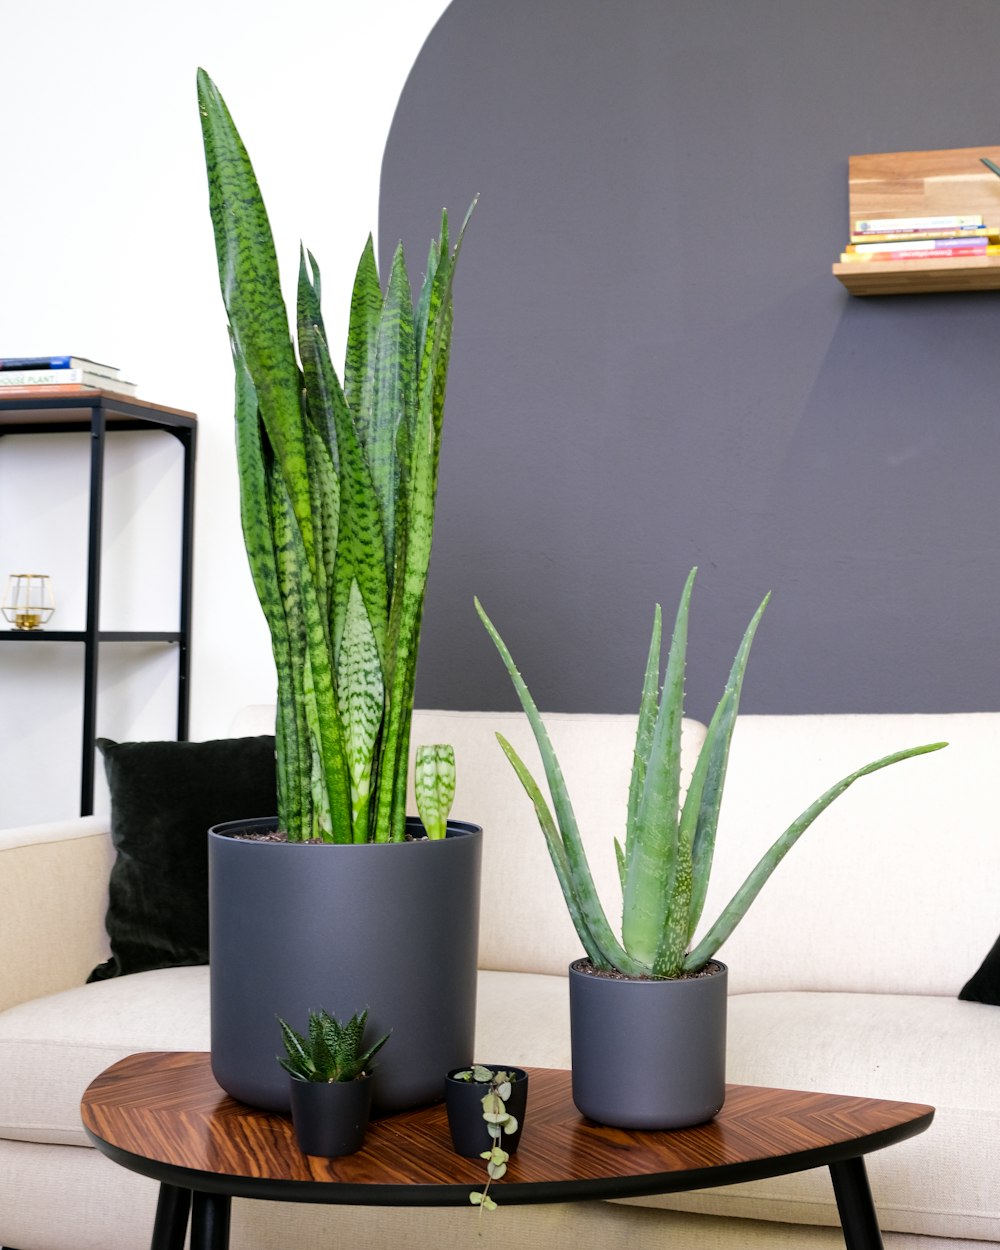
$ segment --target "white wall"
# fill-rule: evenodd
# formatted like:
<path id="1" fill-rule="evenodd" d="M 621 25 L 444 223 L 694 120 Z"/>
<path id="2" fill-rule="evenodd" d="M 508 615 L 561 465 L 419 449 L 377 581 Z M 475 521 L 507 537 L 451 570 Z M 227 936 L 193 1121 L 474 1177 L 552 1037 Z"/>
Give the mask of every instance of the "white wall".
<path id="1" fill-rule="evenodd" d="M 232 431 L 232 374 L 209 217 L 195 90 L 195 68 L 204 66 L 225 95 L 256 167 L 275 235 L 288 298 L 302 238 L 321 265 L 331 341 L 343 342 L 352 274 L 367 234 L 377 222 L 378 178 L 385 139 L 406 74 L 447 0 L 175 0 L 169 7 L 124 0 L 39 0 L 6 8 L 3 21 L 4 63 L 0 81 L 0 128 L 5 136 L 0 207 L 0 356 L 70 352 L 118 365 L 144 398 L 199 414 L 191 738 L 223 735 L 238 706 L 274 699 L 269 641 L 249 577 L 239 529 Z M 82 649 L 75 644 L 0 645 L 0 827 L 74 815 L 78 804 Z M 180 448 L 169 435 L 123 435 L 109 451 L 104 569 L 105 628 L 171 628 L 175 623 Z M 88 438 L 71 435 L 0 438 L 0 580 L 19 570 L 51 573 L 59 606 L 51 627 L 82 627 Z M 175 658 L 170 652 L 104 648 L 97 732 L 117 740 L 173 736 Z"/>

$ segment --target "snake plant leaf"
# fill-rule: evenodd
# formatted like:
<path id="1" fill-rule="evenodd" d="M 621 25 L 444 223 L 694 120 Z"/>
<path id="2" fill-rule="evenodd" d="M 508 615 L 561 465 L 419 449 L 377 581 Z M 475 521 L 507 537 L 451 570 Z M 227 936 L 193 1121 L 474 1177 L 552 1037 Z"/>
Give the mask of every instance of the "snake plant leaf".
<path id="1" fill-rule="evenodd" d="M 384 684 L 374 633 L 356 579 L 351 584 L 336 683 L 340 719 L 345 728 L 346 748 L 351 784 L 353 841 L 367 842 L 369 834 L 369 811 L 372 775 L 377 737 L 384 710 Z"/>
<path id="2" fill-rule="evenodd" d="M 427 835 L 430 839 L 440 839 L 446 836 L 448 819 L 454 799 L 456 780 L 455 753 L 451 744 L 420 745 L 416 752 L 414 780 L 417 810 Z"/>
<path id="3" fill-rule="evenodd" d="M 401 244 L 395 252 L 384 304 L 378 324 L 371 415 L 366 445 L 367 457 L 382 516 L 387 568 L 392 574 L 396 563 L 396 513 L 402 482 L 400 449 L 404 451 L 403 462 L 409 471 L 408 452 L 414 420 L 415 353 L 412 297 Z M 400 426 L 405 430 L 404 437 L 400 442 Z"/>
<path id="4" fill-rule="evenodd" d="M 240 503 L 243 534 L 253 581 L 270 631 L 278 681 L 279 696 L 276 714 L 276 764 L 279 801 L 279 821 L 282 828 L 299 827 L 301 818 L 296 781 L 299 775 L 298 742 L 294 702 L 282 696 L 292 679 L 293 664 L 279 589 L 272 530 L 269 522 L 270 474 L 273 463 L 269 448 L 265 451 L 254 384 L 234 341 L 233 346 L 236 389 L 235 405 L 237 458 L 241 485 Z"/>
<path id="5" fill-rule="evenodd" d="M 372 237 L 370 233 L 359 262 L 353 287 L 344 374 L 344 391 L 346 400 L 354 418 L 358 435 L 363 445 L 367 445 L 368 429 L 373 408 L 378 332 L 383 302 Z"/>
<path id="6" fill-rule="evenodd" d="M 859 779 L 899 762 L 944 748 L 948 743 L 936 742 L 898 751 L 862 767 L 837 782 L 796 818 L 765 853 L 698 945 L 684 961 L 684 971 L 695 971 L 704 966 L 728 938 L 777 866 L 799 838 L 825 809 Z"/>
<path id="7" fill-rule="evenodd" d="M 450 340 L 453 282 L 471 207 L 450 256 L 447 250 L 446 218 L 443 226 L 439 260 L 431 288 L 416 391 L 415 426 L 406 485 L 406 514 L 407 540 L 403 557 L 397 556 L 389 634 L 395 659 L 390 679 L 387 723 L 382 742 L 380 769 L 395 785 L 380 787 L 375 840 L 400 840 L 405 836 L 406 762 L 409 748 L 410 717 L 405 709 L 412 708 L 417 652 L 430 557 L 437 486 L 440 436 Z"/>
<path id="8" fill-rule="evenodd" d="M 696 569 L 688 577 L 677 612 L 668 658 L 663 690 L 648 756 L 644 788 L 638 807 L 626 872 L 622 935 L 623 945 L 636 960 L 653 968 L 665 922 L 665 904 L 690 887 L 690 867 L 679 854 L 678 837 L 680 782 L 680 749 L 689 607 Z"/>
<path id="9" fill-rule="evenodd" d="M 307 565 L 300 529 L 295 523 L 286 497 L 276 498 L 273 519 L 280 585 L 286 617 L 294 635 L 304 641 L 304 653 L 292 676 L 292 693 L 305 717 L 310 751 L 310 774 L 308 785 L 314 801 L 309 830 L 289 831 L 289 837 L 350 841 L 352 828 L 350 788 L 344 733 L 339 714 L 329 643 L 328 623 L 311 578 L 303 573 Z"/>
<path id="10" fill-rule="evenodd" d="M 388 611 L 388 585 L 380 510 L 369 468 L 323 337 L 315 329 L 311 335 L 317 363 L 315 403 L 329 416 L 336 433 L 340 470 L 340 513 L 332 601 L 332 643 L 335 661 L 339 656 L 352 581 L 356 580 L 373 630 L 380 661 L 384 665 Z"/>
<path id="11" fill-rule="evenodd" d="M 234 341 L 256 388 L 260 413 L 285 481 L 307 554 L 312 556 L 313 544 L 307 462 L 301 422 L 299 372 L 291 340 L 271 229 L 252 165 L 223 98 L 204 70 L 198 69 L 197 85 L 209 190 L 209 203 L 216 244 L 221 289 Z"/>

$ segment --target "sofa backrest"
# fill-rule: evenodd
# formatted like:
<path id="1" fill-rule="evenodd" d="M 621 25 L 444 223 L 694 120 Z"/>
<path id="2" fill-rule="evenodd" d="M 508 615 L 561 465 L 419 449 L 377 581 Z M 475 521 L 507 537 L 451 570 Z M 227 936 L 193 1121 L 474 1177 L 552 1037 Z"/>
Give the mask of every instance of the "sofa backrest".
<path id="1" fill-rule="evenodd" d="M 902 762 L 858 782 L 821 815 L 781 864 L 719 955 L 729 964 L 731 992 L 798 989 L 954 995 L 974 972 L 1000 932 L 1000 824 L 990 783 L 1000 757 L 1000 713 L 740 716 L 734 736 L 703 933 L 772 842 L 815 798 L 854 769 L 904 747 L 941 740 L 951 743 L 944 751 Z M 497 729 L 511 741 L 548 793 L 530 730 L 522 713 L 416 711 L 412 745 L 450 741 L 456 748 L 458 778 L 453 816 L 485 826 L 480 957 L 482 967 L 561 974 L 581 952 L 530 802 L 495 740 Z M 612 841 L 623 834 L 636 717 L 627 715 L 545 714 L 610 921 L 617 929 L 621 901 Z M 242 716 L 233 732 L 258 733 L 273 728 L 273 709 L 256 708 Z M 685 721 L 684 774 L 689 776 L 705 727 Z"/>
<path id="2" fill-rule="evenodd" d="M 816 820 L 775 872 L 720 955 L 730 966 L 730 992 L 796 989 L 954 995 L 976 969 L 1000 932 L 1000 825 L 991 782 L 1000 759 L 1000 714 L 740 716 L 734 736 L 713 877 L 705 912 L 706 925 L 713 920 L 769 845 L 820 794 L 858 767 L 904 747 L 944 740 L 951 744 L 940 752 L 911 759 L 859 780 Z"/>

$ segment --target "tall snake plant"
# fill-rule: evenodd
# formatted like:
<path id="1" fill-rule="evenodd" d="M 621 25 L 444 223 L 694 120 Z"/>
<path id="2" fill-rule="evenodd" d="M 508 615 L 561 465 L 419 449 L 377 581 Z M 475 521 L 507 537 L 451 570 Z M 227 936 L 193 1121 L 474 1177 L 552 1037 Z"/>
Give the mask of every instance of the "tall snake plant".
<path id="1" fill-rule="evenodd" d="M 292 342 L 269 222 L 251 163 L 221 94 L 204 70 L 198 70 L 197 85 L 220 281 L 229 324 L 236 378 L 236 434 L 243 532 L 255 586 L 270 629 L 278 679 L 276 740 L 279 822 L 289 839 L 355 842 L 401 840 L 405 835 L 406 776 L 418 642 L 431 547 L 443 410 L 452 326 L 452 287 L 464 226 L 452 248 L 444 213 L 439 240 L 432 243 L 423 283 L 414 306 L 401 245 L 397 248 L 383 295 L 370 236 L 362 254 L 353 289 L 343 386 L 332 364 L 322 317 L 320 271 L 312 254 L 300 249 L 297 295 L 298 357 Z"/>
<path id="2" fill-rule="evenodd" d="M 562 772 L 537 708 L 502 639 L 477 600 L 475 606 L 508 671 L 536 738 L 556 814 L 555 819 L 538 784 L 509 742 L 499 732 L 496 736 L 535 808 L 570 913 L 587 955 L 595 968 L 635 977 L 675 978 L 702 969 L 731 934 L 779 862 L 813 821 L 857 779 L 908 758 L 940 749 L 946 743 L 934 743 L 899 751 L 858 769 L 827 790 L 779 836 L 696 946 L 692 946 L 707 894 L 730 747 L 749 650 L 769 596 L 761 603 L 745 632 L 720 701 L 711 720 L 686 793 L 682 794 L 680 770 L 685 668 L 689 607 L 696 570 L 691 570 L 680 601 L 660 693 L 661 611 L 657 604 L 643 688 L 627 809 L 625 844 L 615 843 L 623 899 L 621 941 L 614 934 L 596 890 Z"/>

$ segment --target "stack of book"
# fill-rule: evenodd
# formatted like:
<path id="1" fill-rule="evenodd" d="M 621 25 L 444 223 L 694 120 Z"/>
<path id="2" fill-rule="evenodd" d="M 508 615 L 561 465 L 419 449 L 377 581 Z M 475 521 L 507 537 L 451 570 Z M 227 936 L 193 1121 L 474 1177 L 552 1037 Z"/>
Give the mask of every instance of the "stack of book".
<path id="1" fill-rule="evenodd" d="M 850 243 L 840 257 L 842 262 L 902 261 L 984 256 L 1000 254 L 1000 234 L 985 225 L 982 215 L 957 215 L 953 216 L 908 216 L 855 221 Z"/>
<path id="2" fill-rule="evenodd" d="M 133 397 L 137 392 L 136 385 L 121 378 L 118 368 L 80 357 L 63 355 L 59 356 L 0 358 L 0 398 L 13 398 L 29 396 L 45 396 L 62 397 L 102 390 Z"/>

